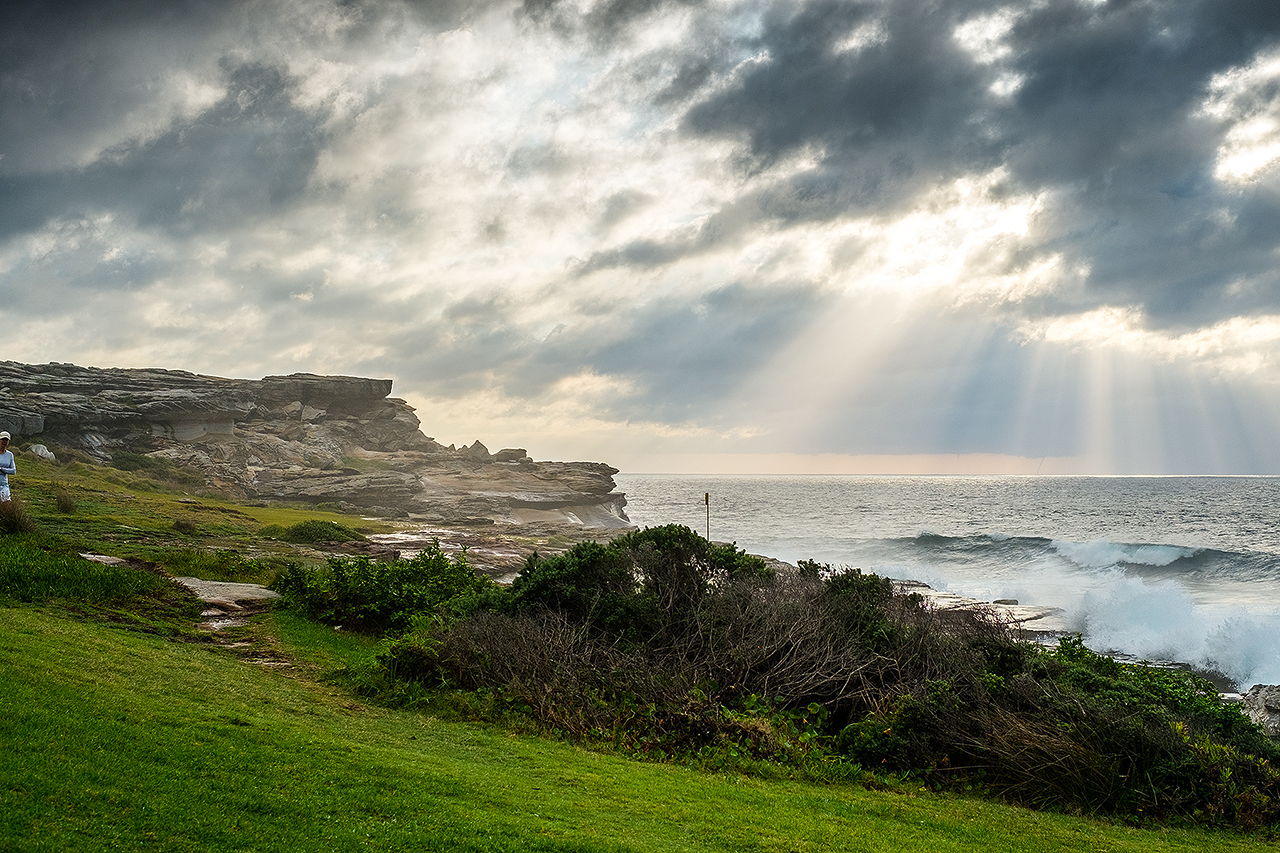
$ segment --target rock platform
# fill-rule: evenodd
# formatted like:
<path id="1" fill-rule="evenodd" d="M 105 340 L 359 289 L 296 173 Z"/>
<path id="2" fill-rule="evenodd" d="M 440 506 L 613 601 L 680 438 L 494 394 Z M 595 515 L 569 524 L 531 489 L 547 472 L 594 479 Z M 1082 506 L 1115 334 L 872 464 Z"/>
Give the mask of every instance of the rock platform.
<path id="1" fill-rule="evenodd" d="M 1055 638 L 1070 632 L 1065 613 L 1061 608 L 1047 606 L 1025 605 L 1005 600 L 988 602 L 934 589 L 926 584 L 912 580 L 893 580 L 895 591 L 904 594 L 920 594 L 930 608 L 941 611 L 980 610 L 994 614 L 999 620 L 1028 634 L 1035 640 L 1040 634 L 1045 638 Z"/>

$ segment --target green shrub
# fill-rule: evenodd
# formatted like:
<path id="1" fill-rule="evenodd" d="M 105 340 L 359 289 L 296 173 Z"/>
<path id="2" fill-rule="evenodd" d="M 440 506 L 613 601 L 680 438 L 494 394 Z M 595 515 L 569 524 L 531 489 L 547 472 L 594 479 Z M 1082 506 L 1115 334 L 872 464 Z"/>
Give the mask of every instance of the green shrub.
<path id="1" fill-rule="evenodd" d="M 554 612 L 614 634 L 637 640 L 662 635 L 672 639 L 689 630 L 699 608 L 713 589 L 739 583 L 754 586 L 771 583 L 775 574 L 761 558 L 749 555 L 732 545 L 713 544 L 681 524 L 633 531 L 604 545 L 592 542 L 579 543 L 565 553 L 548 558 L 532 555 L 511 587 L 510 611 L 518 613 Z"/>
<path id="2" fill-rule="evenodd" d="M 313 519 L 308 519 L 286 528 L 275 524 L 263 526 L 258 535 L 292 543 L 304 544 L 331 541 L 367 541 L 366 537 L 350 528 L 332 521 Z"/>
<path id="3" fill-rule="evenodd" d="M 1136 664 L 1125 664 L 1087 649 L 1079 636 L 1061 638 L 1050 656 L 1068 668 L 1057 677 L 1059 681 L 1089 695 L 1100 704 L 1138 714 L 1158 723 L 1182 723 L 1192 733 L 1228 740 L 1244 750 L 1276 760 L 1280 758 L 1280 748 L 1246 717 L 1240 705 L 1223 703 L 1215 686 L 1207 680 L 1190 672 Z"/>
<path id="4" fill-rule="evenodd" d="M 434 544 L 414 557 L 385 563 L 372 561 L 366 557 L 330 558 L 325 567 L 305 567 L 292 563 L 279 573 L 273 586 L 292 604 L 314 619 L 372 634 L 402 633 L 416 616 L 437 610 L 456 597 L 475 594 L 492 585 L 492 581 L 476 574 L 462 555 L 450 559 Z"/>
<path id="5" fill-rule="evenodd" d="M 1222 705 L 1210 684 L 1187 673 L 1123 664 L 1088 650 L 1078 638 L 1068 638 L 1052 651 L 1016 640 L 1008 627 L 981 610 L 937 611 L 874 574 L 807 563 L 803 572 L 779 576 L 732 546 L 716 546 L 686 528 L 674 526 L 633 532 L 606 544 L 583 543 L 553 558 L 531 557 L 510 590 L 465 591 L 416 621 L 378 657 L 383 678 L 419 697 L 432 688 L 474 691 L 477 706 L 523 709 L 546 730 L 645 754 L 725 768 L 772 760 L 796 767 L 876 768 L 943 788 L 982 789 L 1027 805 L 1255 827 L 1280 822 L 1280 775 L 1277 750 L 1235 706 Z"/>
<path id="6" fill-rule="evenodd" d="M 639 612 L 635 597 L 638 587 L 631 560 L 618 550 L 593 542 L 584 542 L 576 545 L 567 552 L 546 559 L 532 553 L 510 588 L 509 610 L 519 613 L 534 613 L 545 610 L 557 612 L 572 620 L 594 625 L 605 630 L 624 633 L 635 625 Z"/>

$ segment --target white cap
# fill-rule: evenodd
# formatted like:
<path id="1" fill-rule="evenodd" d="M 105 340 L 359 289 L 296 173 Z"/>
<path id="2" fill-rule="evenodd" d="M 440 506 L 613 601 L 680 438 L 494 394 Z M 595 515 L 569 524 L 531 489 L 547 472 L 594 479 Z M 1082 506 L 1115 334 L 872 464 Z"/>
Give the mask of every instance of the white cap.
<path id="1" fill-rule="evenodd" d="M 0 431 L 0 439 L 11 439 L 11 434 L 7 431 Z"/>

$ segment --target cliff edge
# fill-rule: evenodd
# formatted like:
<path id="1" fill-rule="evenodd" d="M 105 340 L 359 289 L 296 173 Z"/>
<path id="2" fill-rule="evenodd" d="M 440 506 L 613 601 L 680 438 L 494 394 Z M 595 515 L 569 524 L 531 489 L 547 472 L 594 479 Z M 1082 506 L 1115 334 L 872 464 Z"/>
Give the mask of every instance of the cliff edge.
<path id="1" fill-rule="evenodd" d="M 615 491 L 612 466 L 590 462 L 535 462 L 519 447 L 491 453 L 478 441 L 465 447 L 444 446 L 422 433 L 412 406 L 391 396 L 391 379 L 295 374 L 252 380 L 230 379 L 172 370 L 96 368 L 57 363 L 30 365 L 0 360 L 0 426 L 21 443 L 43 443 L 54 451 L 82 453 L 103 464 L 122 451 L 163 459 L 203 478 L 209 488 L 239 499 L 334 504 L 346 511 L 411 518 L 437 524 L 548 523 L 598 528 L 628 528 L 625 494 Z"/>

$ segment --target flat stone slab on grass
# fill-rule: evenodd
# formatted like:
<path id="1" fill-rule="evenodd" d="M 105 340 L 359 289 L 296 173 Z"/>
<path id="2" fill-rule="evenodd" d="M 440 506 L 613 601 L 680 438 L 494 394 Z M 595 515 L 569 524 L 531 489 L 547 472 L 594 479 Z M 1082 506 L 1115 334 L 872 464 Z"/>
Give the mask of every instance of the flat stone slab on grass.
<path id="1" fill-rule="evenodd" d="M 271 600 L 279 598 L 280 594 L 259 584 L 208 581 L 190 577 L 174 577 L 176 581 L 191 589 L 201 601 L 212 601 L 216 600 L 236 602 L 251 602 Z"/>
<path id="2" fill-rule="evenodd" d="M 81 553 L 80 556 L 87 560 L 111 566 L 126 564 L 126 560 L 116 557 L 91 553 Z"/>

